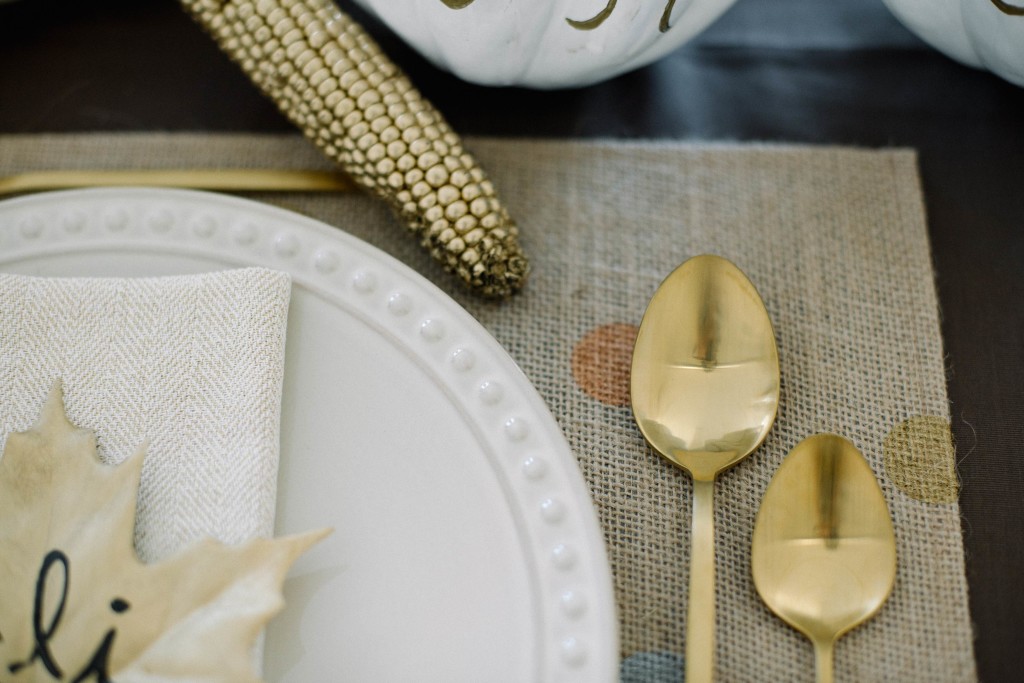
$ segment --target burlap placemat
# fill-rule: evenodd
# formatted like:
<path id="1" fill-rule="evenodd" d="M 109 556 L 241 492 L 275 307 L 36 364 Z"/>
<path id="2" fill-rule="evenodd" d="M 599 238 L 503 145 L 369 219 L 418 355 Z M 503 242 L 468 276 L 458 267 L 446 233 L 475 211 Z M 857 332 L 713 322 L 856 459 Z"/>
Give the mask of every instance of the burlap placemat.
<path id="1" fill-rule="evenodd" d="M 778 336 L 783 395 L 776 424 L 762 449 L 720 478 L 716 491 L 717 558 L 717 675 L 721 681 L 809 681 L 813 679 L 812 647 L 762 606 L 751 581 L 749 547 L 757 507 L 772 475 L 790 448 L 810 433 L 829 430 L 851 438 L 871 462 L 889 503 L 897 534 L 899 566 L 895 592 L 877 617 L 840 640 L 836 655 L 837 681 L 965 681 L 976 680 L 937 304 L 915 157 L 911 151 L 668 143 L 586 143 L 469 139 L 466 144 L 488 171 L 518 223 L 534 271 L 524 293 L 503 304 L 480 301 L 441 272 L 378 202 L 359 195 L 262 195 L 258 198 L 332 223 L 396 256 L 452 294 L 498 338 L 533 381 L 560 423 L 580 463 L 604 527 L 619 608 L 623 681 L 682 681 L 690 492 L 689 479 L 646 448 L 628 408 L 628 363 L 632 335 L 657 284 L 680 262 L 697 253 L 713 252 L 731 259 L 746 272 L 764 297 Z M 315 150 L 297 136 L 161 135 L 0 137 L 0 172 L 56 167 L 327 166 Z"/>

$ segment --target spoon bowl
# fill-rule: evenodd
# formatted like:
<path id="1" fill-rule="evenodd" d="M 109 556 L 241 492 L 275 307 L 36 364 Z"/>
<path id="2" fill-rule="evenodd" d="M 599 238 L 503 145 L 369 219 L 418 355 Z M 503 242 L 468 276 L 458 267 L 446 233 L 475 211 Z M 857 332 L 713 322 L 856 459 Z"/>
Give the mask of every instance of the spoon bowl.
<path id="1" fill-rule="evenodd" d="M 875 615 L 892 591 L 896 572 L 896 552 L 894 532 L 883 494 L 867 461 L 850 441 L 832 434 L 819 434 L 804 440 L 792 450 L 774 476 L 764 496 L 758 514 L 752 541 L 752 571 L 756 589 L 766 604 L 788 624 L 806 635 L 814 643 L 819 683 L 831 683 L 833 645 L 840 636 Z"/>
<path id="2" fill-rule="evenodd" d="M 686 680 L 690 683 L 712 680 L 714 667 L 714 546 L 713 501 L 714 481 L 718 473 L 738 463 L 761 444 L 775 419 L 779 398 L 779 363 L 773 328 L 761 298 L 747 277 L 730 261 L 712 255 L 702 255 L 687 260 L 665 279 L 653 296 L 641 322 L 634 351 L 631 374 L 631 400 L 634 417 L 646 441 L 662 456 L 691 474 L 694 482 L 692 544 L 686 638 Z"/>

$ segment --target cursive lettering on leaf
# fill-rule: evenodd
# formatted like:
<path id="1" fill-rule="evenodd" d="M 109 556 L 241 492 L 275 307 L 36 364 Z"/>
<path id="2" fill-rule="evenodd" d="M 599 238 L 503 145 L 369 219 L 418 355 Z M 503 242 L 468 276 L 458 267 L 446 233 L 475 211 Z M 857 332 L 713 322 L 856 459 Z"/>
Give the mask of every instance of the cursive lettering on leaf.
<path id="1" fill-rule="evenodd" d="M 32 652 L 25 660 L 9 663 L 6 668 L 9 673 L 14 674 L 33 665 L 38 662 L 54 680 L 64 680 L 64 673 L 51 649 L 50 644 L 58 630 L 67 603 L 70 587 L 70 561 L 66 554 L 59 550 L 55 549 L 47 553 L 43 561 L 36 580 L 33 608 L 32 627 L 34 644 Z M 87 664 L 70 682 L 83 683 L 90 681 L 97 683 L 112 683 L 108 672 L 109 658 L 116 634 L 115 628 L 109 628 Z M 59 595 L 52 617 L 45 619 L 44 610 L 47 600 L 47 585 L 52 571 L 61 571 L 54 579 L 59 581 Z M 118 615 L 130 609 L 130 604 L 122 598 L 116 597 L 110 601 L 110 609 Z"/>
<path id="2" fill-rule="evenodd" d="M 30 665 L 39 660 L 49 674 L 59 680 L 64 675 L 50 651 L 49 642 L 56 631 L 64 611 L 69 589 L 69 562 L 67 556 L 59 550 L 51 550 L 44 558 L 37 579 L 35 591 L 32 623 L 35 645 L 33 651 L 25 661 L 8 664 L 8 671 L 13 674 Z M 61 592 L 54 614 L 47 628 L 43 626 L 43 610 L 47 579 L 50 571 L 54 564 L 59 564 L 61 568 Z"/>
<path id="3" fill-rule="evenodd" d="M 88 680 L 94 679 L 96 683 L 111 683 L 108 673 L 108 665 L 109 655 L 114 639 L 116 633 L 114 629 L 109 629 L 105 635 L 100 645 L 87 665 L 70 683 L 83 683 Z"/>

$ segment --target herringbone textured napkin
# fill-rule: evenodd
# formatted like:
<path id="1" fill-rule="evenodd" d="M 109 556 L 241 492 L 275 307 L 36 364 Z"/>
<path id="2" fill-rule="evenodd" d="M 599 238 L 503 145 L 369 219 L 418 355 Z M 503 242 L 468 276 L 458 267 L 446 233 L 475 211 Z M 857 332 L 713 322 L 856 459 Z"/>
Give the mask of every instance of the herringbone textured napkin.
<path id="1" fill-rule="evenodd" d="M 148 443 L 140 485 L 135 547 L 145 562 L 164 558 L 196 539 L 209 536 L 231 543 L 273 534 L 286 323 L 291 279 L 285 274 L 255 267 L 217 273 L 159 278 L 41 278 L 0 273 L 0 438 L 32 426 L 54 381 L 63 382 L 67 412 L 73 424 L 95 430 L 101 459 L 119 464 Z"/>

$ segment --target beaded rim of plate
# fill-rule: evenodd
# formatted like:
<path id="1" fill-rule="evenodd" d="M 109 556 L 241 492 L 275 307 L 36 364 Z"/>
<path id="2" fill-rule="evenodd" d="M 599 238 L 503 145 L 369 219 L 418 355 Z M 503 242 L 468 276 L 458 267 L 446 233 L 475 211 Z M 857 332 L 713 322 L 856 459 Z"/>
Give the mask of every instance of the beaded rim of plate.
<path id="1" fill-rule="evenodd" d="M 562 681 L 611 681 L 617 671 L 617 634 L 612 577 L 597 517 L 569 446 L 539 394 L 499 345 L 467 311 L 404 265 L 357 238 L 311 218 L 248 199 L 189 190 L 142 188 L 94 188 L 25 196 L 5 201 L 0 209 L 0 275 L 8 264 L 40 263 L 53 256 L 68 275 L 64 254 L 79 254 L 88 265 L 78 276 L 103 268 L 103 253 L 172 255 L 181 254 L 200 259 L 208 268 L 257 266 L 289 272 L 295 286 L 314 292 L 346 315 L 378 331 L 384 342 L 407 354 L 453 404 L 480 441 L 480 453 L 508 493 L 505 502 L 518 520 L 531 575 L 538 666 L 547 678 Z"/>
<path id="2" fill-rule="evenodd" d="M 225 51 L 297 127 L 361 187 L 386 201 L 431 255 L 472 289 L 488 297 L 506 297 L 523 287 L 530 265 L 518 242 L 518 229 L 477 161 L 464 149 L 460 138 L 361 26 L 327 0 L 182 0 L 184 6 Z"/>

